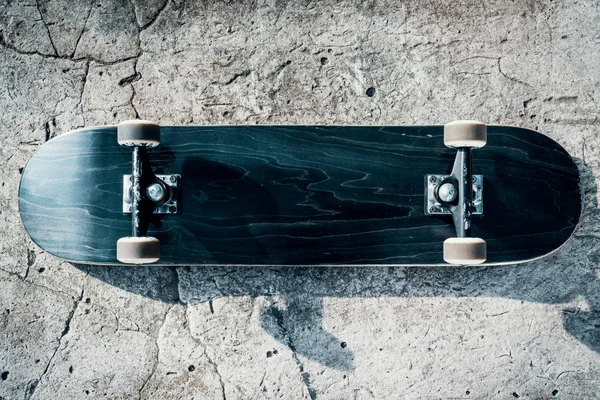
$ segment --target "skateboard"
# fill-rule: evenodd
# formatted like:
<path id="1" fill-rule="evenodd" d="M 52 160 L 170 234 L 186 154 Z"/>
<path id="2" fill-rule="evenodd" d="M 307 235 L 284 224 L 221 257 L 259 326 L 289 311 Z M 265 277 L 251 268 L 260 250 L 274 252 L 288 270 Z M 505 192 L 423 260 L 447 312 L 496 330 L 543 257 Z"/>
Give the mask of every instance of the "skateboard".
<path id="1" fill-rule="evenodd" d="M 432 126 L 160 126 L 147 121 L 133 120 L 113 126 L 83 128 L 51 139 L 36 151 L 23 169 L 19 190 L 19 209 L 22 222 L 33 242 L 50 254 L 73 263 L 109 265 L 150 263 L 154 265 L 327 266 L 429 266 L 482 264 L 499 265 L 536 260 L 558 249 L 571 235 L 578 224 L 583 202 L 578 169 L 569 154 L 552 139 L 529 129 L 464 121 Z"/>

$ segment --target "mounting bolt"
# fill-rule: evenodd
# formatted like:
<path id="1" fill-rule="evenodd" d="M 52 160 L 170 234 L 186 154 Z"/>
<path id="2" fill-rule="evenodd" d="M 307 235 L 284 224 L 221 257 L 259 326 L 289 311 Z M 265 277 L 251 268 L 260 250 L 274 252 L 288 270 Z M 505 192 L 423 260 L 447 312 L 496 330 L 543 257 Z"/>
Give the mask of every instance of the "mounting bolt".
<path id="1" fill-rule="evenodd" d="M 175 206 L 170 206 L 169 208 L 169 212 L 173 214 L 176 213 L 177 209 Z"/>
<path id="2" fill-rule="evenodd" d="M 435 183 L 437 180 L 438 179 L 434 176 L 430 176 L 429 180 L 431 183 Z"/>
<path id="3" fill-rule="evenodd" d="M 430 213 L 433 213 L 437 211 L 436 207 L 430 207 L 429 210 Z"/>
<path id="4" fill-rule="evenodd" d="M 169 178 L 172 183 L 175 183 L 177 179 L 176 177 L 172 175 L 173 176 L 169 176 L 171 177 Z"/>

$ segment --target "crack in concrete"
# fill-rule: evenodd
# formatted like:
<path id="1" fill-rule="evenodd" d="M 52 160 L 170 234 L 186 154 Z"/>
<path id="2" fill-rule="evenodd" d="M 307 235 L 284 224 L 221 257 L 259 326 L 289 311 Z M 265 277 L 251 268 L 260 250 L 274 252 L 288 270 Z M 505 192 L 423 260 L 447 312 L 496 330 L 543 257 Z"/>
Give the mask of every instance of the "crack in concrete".
<path id="1" fill-rule="evenodd" d="M 134 21 L 137 27 L 137 42 L 138 50 L 133 67 L 134 72 L 132 76 L 122 79 L 119 83 L 120 86 L 123 86 L 127 84 L 130 84 L 132 92 L 130 99 L 130 105 L 133 110 L 135 114 L 135 119 L 140 119 L 139 113 L 134 104 L 134 100 L 136 93 L 134 88 L 133 83 L 141 78 L 141 74 L 137 71 L 137 64 L 142 53 L 140 35 L 142 29 L 138 21 L 135 9 L 135 5 L 132 0 L 129 0 L 133 16 Z"/>
<path id="2" fill-rule="evenodd" d="M 90 64 L 89 60 L 85 65 L 85 70 L 82 82 L 82 87 L 80 96 L 79 101 L 75 108 L 80 110 L 83 123 L 82 128 L 86 125 L 85 117 L 85 113 L 83 109 L 83 98 L 88 77 L 90 65 Z"/>
<path id="3" fill-rule="evenodd" d="M 119 86 L 124 86 L 130 84 L 137 81 L 141 79 L 141 74 L 138 72 L 134 72 L 134 74 L 133 74 L 121 79 L 118 83 Z"/>
<path id="4" fill-rule="evenodd" d="M 241 77 L 247 77 L 251 72 L 252 71 L 248 69 L 234 74 L 232 78 L 229 79 L 229 80 L 222 84 L 222 86 L 226 86 L 232 83 Z"/>
<path id="5" fill-rule="evenodd" d="M 32 282 L 28 281 L 26 281 L 24 277 L 15 272 L 10 271 L 2 268 L 0 268 L 0 271 L 4 272 L 11 276 L 13 276 L 17 278 L 21 281 L 31 284 L 33 284 Z"/>
<path id="6" fill-rule="evenodd" d="M 15 277 L 20 281 L 36 287 L 42 288 L 56 294 L 66 296 L 71 298 L 73 297 L 71 294 L 58 290 L 53 289 L 49 287 L 27 280 L 22 276 L 17 273 L 6 270 L 0 267 L 0 271 L 6 273 L 11 276 Z"/>
<path id="7" fill-rule="evenodd" d="M 516 78 L 510 76 L 504 73 L 501 68 L 501 57 L 498 57 L 497 60 L 497 64 L 499 73 L 504 77 L 514 82 L 519 83 L 525 85 L 529 87 L 533 87 L 533 86 L 527 83 Z"/>
<path id="8" fill-rule="evenodd" d="M 46 29 L 50 43 L 54 51 L 56 56 L 60 55 L 59 54 L 56 48 L 51 35 L 48 25 L 40 8 L 40 5 L 38 0 L 36 0 L 36 7 L 43 23 Z"/>
<path id="9" fill-rule="evenodd" d="M 48 121 L 45 122 L 44 127 L 45 135 L 44 142 L 46 142 L 52 138 L 54 137 L 54 131 L 56 127 L 56 118 L 61 115 L 63 114 L 61 113 L 57 113 L 57 108 L 59 103 L 63 101 L 67 96 L 64 97 L 64 98 L 57 102 L 54 108 L 54 112 L 52 118 Z M 52 122 L 52 126 L 51 128 L 51 124 Z"/>
<path id="10" fill-rule="evenodd" d="M 51 135 L 51 133 L 48 121 L 46 121 L 44 125 L 45 135 L 45 139 L 44 141 L 46 142 L 50 139 Z"/>
<path id="11" fill-rule="evenodd" d="M 76 311 L 83 297 L 85 289 L 85 280 L 89 274 L 89 273 L 84 276 L 81 291 L 77 299 L 74 300 L 72 309 L 69 314 L 65 323 L 65 327 L 61 333 L 61 335 L 58 339 L 58 344 L 55 349 L 47 363 L 45 368 L 40 377 L 36 380 L 35 384 L 31 386 L 26 394 L 27 399 L 33 396 L 37 388 L 42 379 L 48 371 L 56 355 L 62 344 L 62 339 L 69 333 L 70 329 L 70 325 Z M 28 393 L 30 397 L 27 397 Z"/>
<path id="12" fill-rule="evenodd" d="M 144 25 L 139 28 L 141 28 L 140 30 L 142 31 L 148 28 L 155 23 L 156 20 L 160 17 L 163 12 L 167 7 L 170 1 L 166 0 L 165 1 L 162 7 L 160 8 L 159 9 L 155 17 Z"/>
<path id="13" fill-rule="evenodd" d="M 217 365 L 208 354 L 205 348 L 204 353 L 209 363 L 213 368 L 219 379 L 219 381 L 221 388 L 222 400 L 227 400 L 227 399 L 224 382 L 220 373 Z"/>
<path id="14" fill-rule="evenodd" d="M 189 309 L 189 305 L 185 303 L 184 319 L 185 317 L 185 325 L 186 325 L 191 338 L 194 342 L 200 345 L 202 345 L 201 341 L 199 340 L 193 335 L 189 318 L 188 313 Z M 204 355 L 206 352 L 206 348 L 203 349 Z M 204 331 L 199 334 L 202 334 L 208 331 L 208 330 Z"/>
<path id="15" fill-rule="evenodd" d="M 212 281 L 215 287 L 219 293 L 220 293 L 221 297 L 225 297 L 225 295 L 223 291 L 219 286 L 215 277 L 221 277 L 229 275 L 227 274 L 223 275 L 216 275 L 212 277 Z M 210 300 L 214 299 L 214 297 L 212 297 L 208 300 Z"/>
<path id="16" fill-rule="evenodd" d="M 283 341 L 288 347 L 292 352 L 292 358 L 297 366 L 299 370 L 302 380 L 307 390 L 311 400 L 316 400 L 317 398 L 316 390 L 311 387 L 310 378 L 310 374 L 304 370 L 304 366 L 301 360 L 299 359 L 296 347 L 285 325 L 283 315 L 280 310 L 272 305 L 271 308 L 271 312 L 277 324 L 281 331 Z"/>
<path id="17" fill-rule="evenodd" d="M 89 9 L 82 28 L 77 40 L 75 44 L 75 46 L 71 55 L 71 58 L 74 58 L 78 45 L 85 31 L 89 17 L 90 17 L 92 9 L 93 9 L 94 2 L 90 2 L 90 7 Z"/>
<path id="18" fill-rule="evenodd" d="M 31 266 L 34 264 L 37 257 L 34 250 L 27 249 L 27 269 L 24 277 L 22 278 L 25 280 L 26 280 L 29 274 Z"/>
<path id="19" fill-rule="evenodd" d="M 135 59 L 134 66 L 133 65 L 134 72 L 133 76 L 136 77 L 132 81 L 130 85 L 132 91 L 130 99 L 130 104 L 135 114 L 135 119 L 140 119 L 140 117 L 139 113 L 134 104 L 134 100 L 136 93 L 135 88 L 133 84 L 133 82 L 138 80 L 141 79 L 141 75 L 137 70 L 137 65 L 139 58 L 139 57 Z M 121 84 L 121 82 L 118 83 Z M 140 50 L 141 52 L 141 47 Z"/>
<path id="20" fill-rule="evenodd" d="M 135 8 L 135 3 L 134 5 L 133 0 L 128 0 L 129 3 L 131 7 L 134 21 L 138 28 L 138 32 L 139 34 L 140 29 L 140 25 L 138 20 Z M 139 39 L 139 35 L 138 34 L 138 39 Z"/>
<path id="21" fill-rule="evenodd" d="M 142 384 L 142 385 L 138 391 L 138 399 L 143 399 L 142 393 L 146 386 L 150 380 L 155 374 L 158 368 L 160 352 L 160 348 L 159 341 L 161 332 L 165 325 L 167 317 L 172 310 L 177 304 L 173 304 L 167 311 L 160 327 L 158 330 L 157 335 L 155 339 L 155 344 L 157 349 L 156 354 L 155 361 L 153 365 L 152 371 Z"/>
<path id="22" fill-rule="evenodd" d="M 112 61 L 107 61 L 91 56 L 85 56 L 79 57 L 44 54 L 36 50 L 34 51 L 27 51 L 19 49 L 12 45 L 6 42 L 4 38 L 3 32 L 4 31 L 0 30 L 0 47 L 3 47 L 16 53 L 21 55 L 34 56 L 39 56 L 46 59 L 61 60 L 76 62 L 82 61 L 86 61 L 90 62 L 92 61 L 104 66 L 110 66 L 137 59 L 142 53 L 139 53 L 135 55 Z"/>
<path id="23" fill-rule="evenodd" d="M 39 380 L 35 379 L 31 379 L 27 384 L 24 396 L 24 400 L 29 400 L 34 393 L 36 389 L 39 382 Z"/>
<path id="24" fill-rule="evenodd" d="M 181 278 L 179 274 L 179 269 L 181 268 L 175 267 L 167 267 L 169 268 L 175 273 L 176 281 L 176 285 L 175 285 L 177 292 L 177 301 L 179 304 L 186 305 L 187 307 L 187 303 L 183 302 L 181 296 L 181 286 L 180 288 L 181 282 Z"/>

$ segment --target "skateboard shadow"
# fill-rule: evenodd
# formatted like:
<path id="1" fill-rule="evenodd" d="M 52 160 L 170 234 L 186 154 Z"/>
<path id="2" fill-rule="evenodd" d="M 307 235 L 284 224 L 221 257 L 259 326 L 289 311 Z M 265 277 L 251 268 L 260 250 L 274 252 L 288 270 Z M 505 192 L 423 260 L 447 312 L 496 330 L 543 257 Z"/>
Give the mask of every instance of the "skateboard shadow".
<path id="1" fill-rule="evenodd" d="M 335 268 L 310 268 L 296 267 L 278 268 L 194 267 L 172 268 L 142 267 L 137 268 L 76 266 L 110 285 L 162 302 L 212 306 L 213 299 L 242 296 L 266 299 L 269 305 L 263 308 L 260 315 L 261 325 L 269 334 L 294 352 L 330 368 L 347 371 L 354 370 L 352 343 L 336 337 L 323 327 L 323 303 L 329 299 L 348 298 L 427 297 L 497 297 L 537 303 L 554 304 L 579 303 L 584 307 L 568 306 L 562 310 L 562 322 L 566 331 L 593 351 L 600 353 L 600 276 L 597 269 L 600 264 L 599 226 L 600 215 L 597 198 L 597 188 L 592 170 L 582 159 L 575 159 L 580 171 L 585 201 L 580 223 L 573 236 L 561 249 L 544 259 L 519 265 L 502 267 L 380 268 L 341 267 Z"/>

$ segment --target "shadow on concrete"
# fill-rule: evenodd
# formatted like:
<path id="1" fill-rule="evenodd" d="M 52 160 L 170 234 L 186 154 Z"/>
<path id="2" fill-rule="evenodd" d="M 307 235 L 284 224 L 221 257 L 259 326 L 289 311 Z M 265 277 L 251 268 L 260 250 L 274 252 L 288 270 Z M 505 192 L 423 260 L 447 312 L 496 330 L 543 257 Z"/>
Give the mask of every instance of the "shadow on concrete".
<path id="1" fill-rule="evenodd" d="M 213 299 L 234 296 L 278 298 L 279 302 L 273 302 L 261 311 L 261 325 L 269 334 L 293 351 L 330 368 L 341 370 L 354 370 L 352 343 L 346 344 L 323 328 L 323 298 L 429 297 L 493 297 L 548 304 L 561 304 L 583 300 L 590 306 L 587 310 L 568 307 L 563 310 L 563 326 L 571 335 L 594 351 L 600 353 L 600 246 L 598 233 L 593 230 L 600 217 L 596 195 L 597 189 L 591 168 L 578 159 L 585 202 L 580 224 L 571 238 L 560 250 L 544 259 L 523 264 L 502 267 L 382 268 L 349 267 L 321 268 L 286 267 L 282 268 L 190 267 L 142 267 L 134 268 L 75 265 L 98 279 L 125 290 L 162 302 L 194 304 L 210 303 Z"/>

